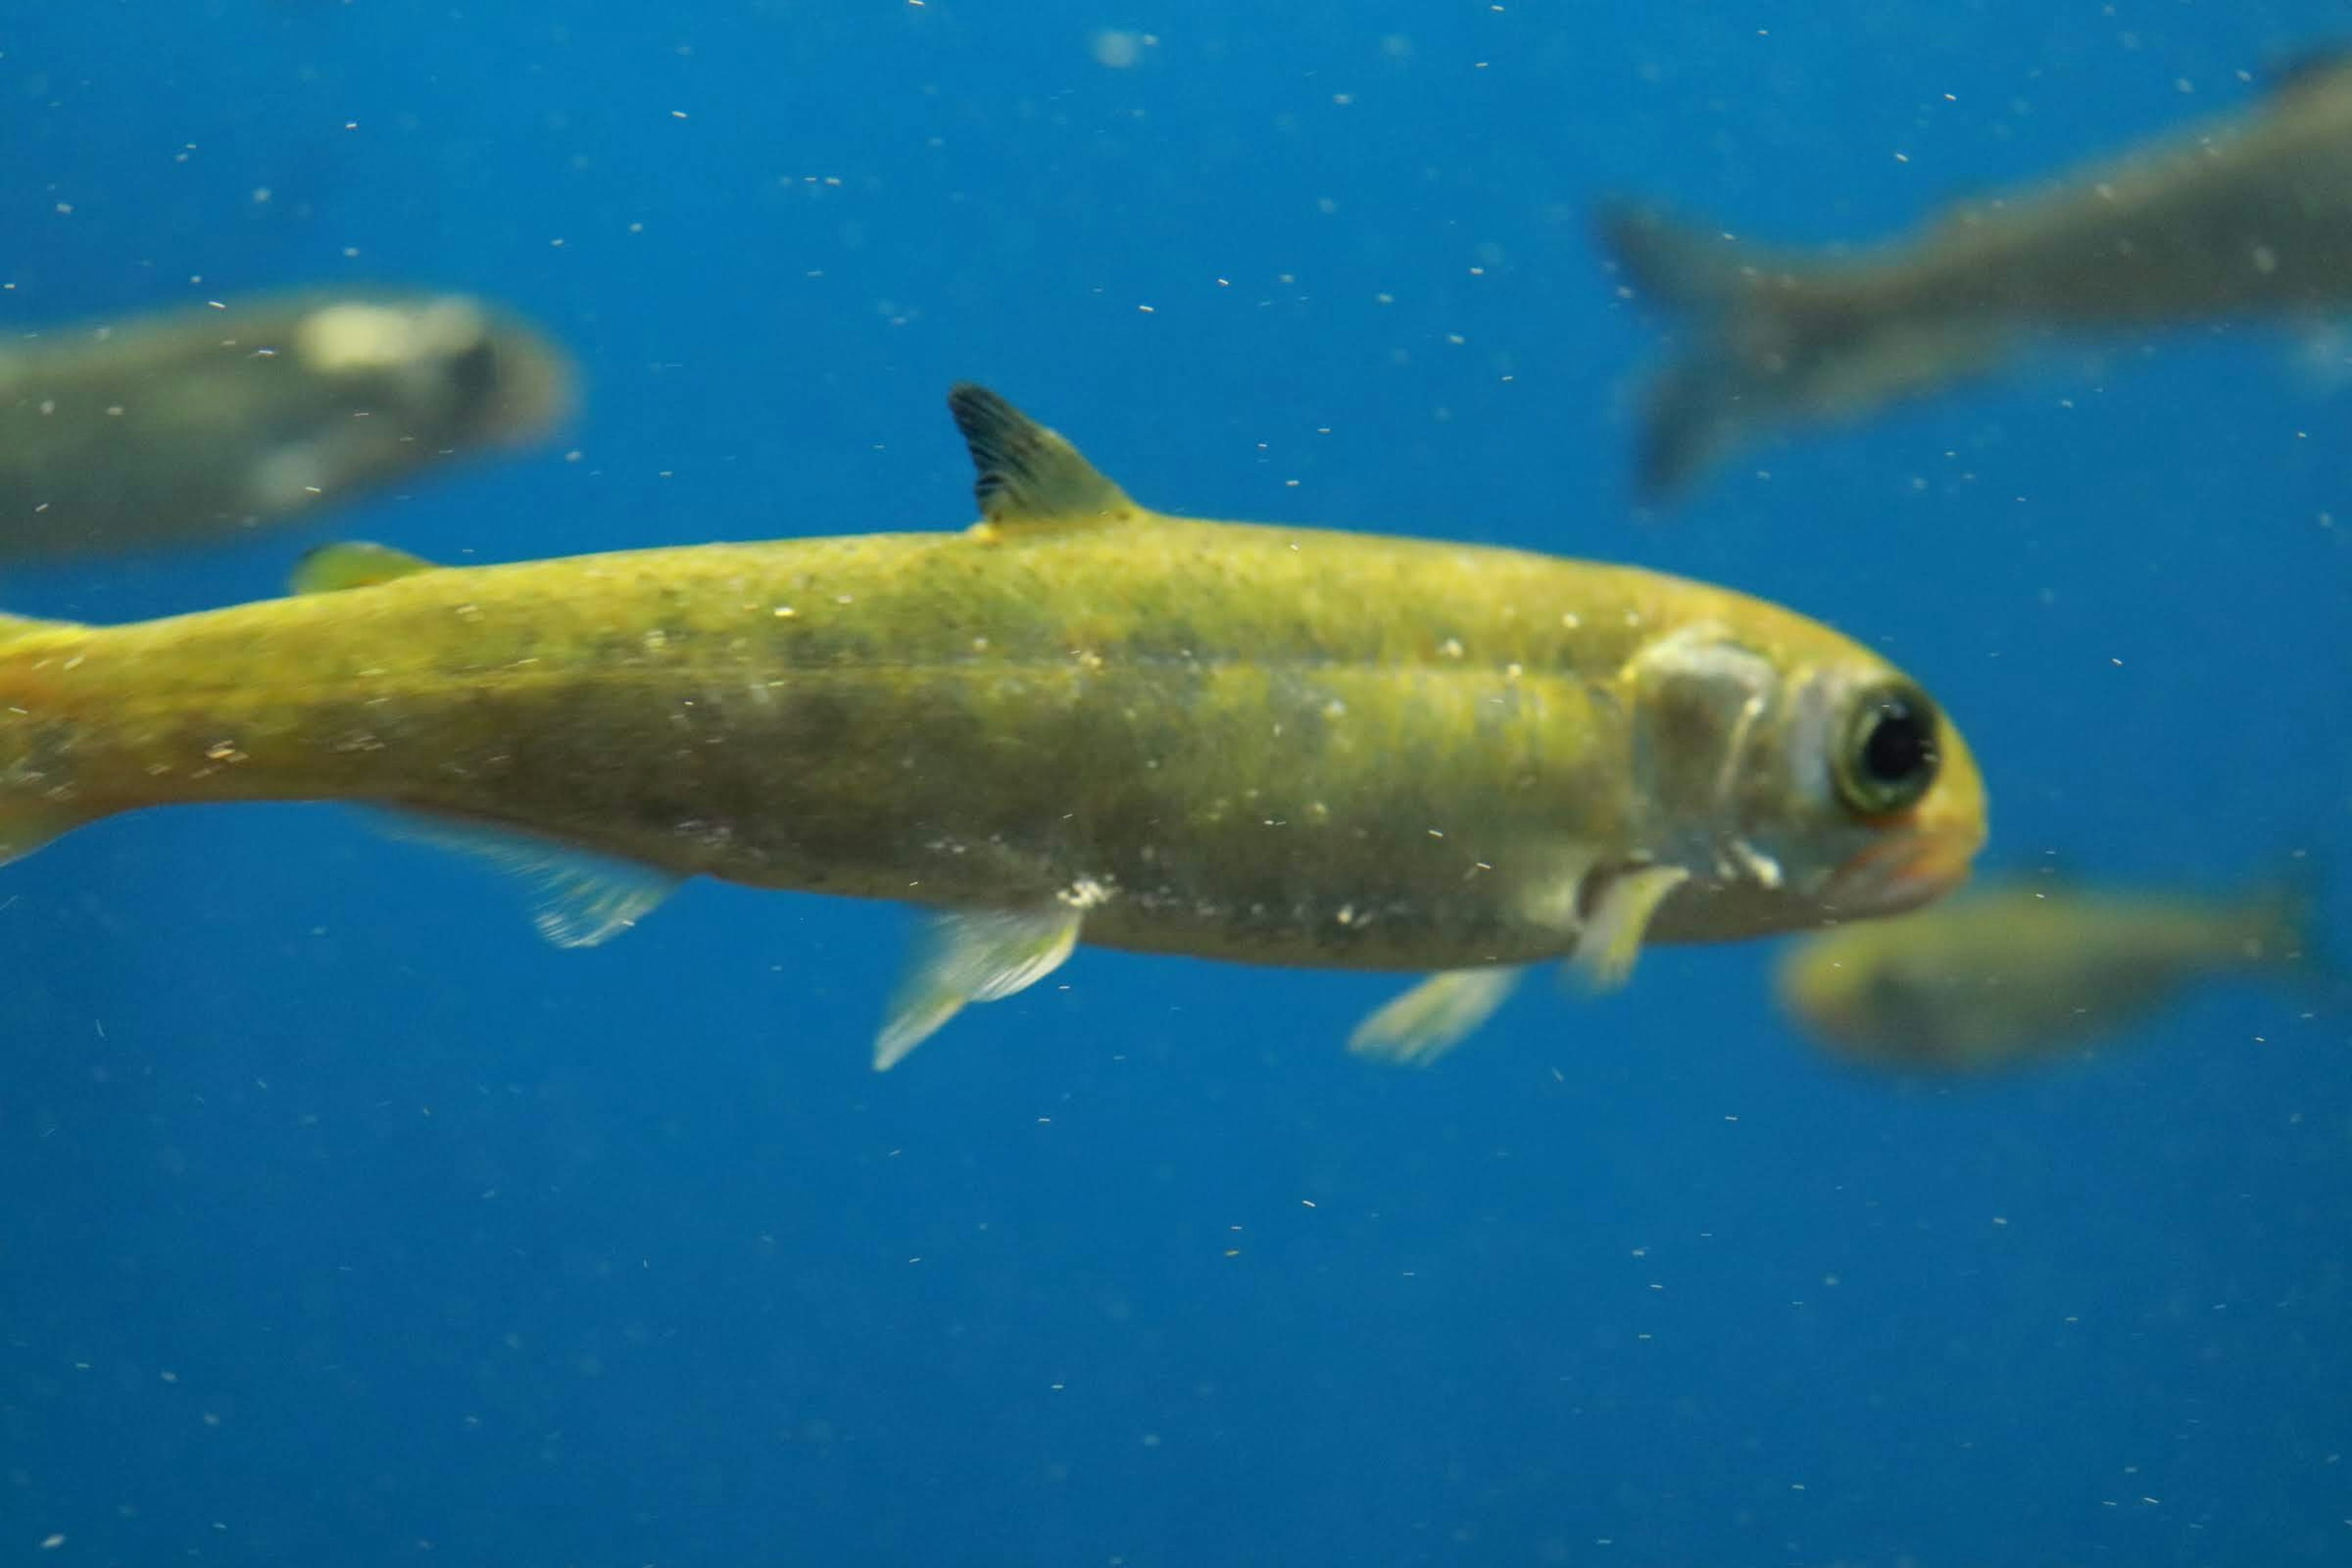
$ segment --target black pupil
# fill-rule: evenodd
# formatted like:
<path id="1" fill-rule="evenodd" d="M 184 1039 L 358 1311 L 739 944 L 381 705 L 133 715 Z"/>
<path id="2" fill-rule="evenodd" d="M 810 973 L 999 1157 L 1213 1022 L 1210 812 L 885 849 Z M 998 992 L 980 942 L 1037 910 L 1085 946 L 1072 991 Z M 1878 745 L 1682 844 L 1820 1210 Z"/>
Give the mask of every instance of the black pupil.
<path id="1" fill-rule="evenodd" d="M 1882 784 L 1892 785 L 1912 783 L 1932 767 L 1937 756 L 1927 722 L 1906 701 L 1892 698 L 1881 705 L 1880 713 L 1863 747 L 1862 763 L 1867 776 Z"/>

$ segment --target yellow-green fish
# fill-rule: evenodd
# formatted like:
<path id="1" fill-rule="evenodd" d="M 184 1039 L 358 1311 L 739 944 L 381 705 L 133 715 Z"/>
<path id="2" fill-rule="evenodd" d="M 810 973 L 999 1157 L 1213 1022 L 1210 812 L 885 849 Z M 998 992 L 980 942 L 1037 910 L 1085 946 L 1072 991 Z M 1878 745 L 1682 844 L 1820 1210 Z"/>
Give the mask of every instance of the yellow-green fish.
<path id="1" fill-rule="evenodd" d="M 1806 1034 L 1839 1054 L 1883 1067 L 1937 1073 L 1984 1071 L 2049 1056 L 2121 1031 L 2160 1009 L 2193 981 L 2238 973 L 2312 979 L 2317 966 L 2307 960 L 2302 901 L 2271 894 L 2229 900 L 2149 892 L 2095 891 L 2042 883 L 1991 885 L 1917 913 L 1820 932 L 1792 945 L 1778 968 L 1777 989 L 1784 1009 Z"/>
<path id="2" fill-rule="evenodd" d="M 572 405 L 573 373 L 562 353 L 529 328 L 466 296 L 314 295 L 240 300 L 110 324 L 90 324 L 0 341 L 0 560 L 110 552 L 226 534 L 369 493 L 462 453 L 528 443 L 545 436 Z"/>
<path id="3" fill-rule="evenodd" d="M 982 388 L 961 386 L 950 402 L 977 466 L 982 521 L 962 531 L 845 535 L 444 570 L 374 546 L 335 547 L 307 561 L 293 597 L 114 628 L 17 621 L 0 628 L 0 854 L 15 856 L 94 817 L 163 803 L 327 798 L 397 807 L 449 829 L 499 829 L 494 851 L 546 882 L 541 929 L 562 943 L 591 943 L 633 923 L 684 877 L 908 901 L 933 910 L 929 939 L 875 1044 L 886 1068 L 968 1003 L 1008 996 L 1055 970 L 1077 942 L 1259 963 L 1445 972 L 1367 1023 L 1359 1048 L 1411 1058 L 1444 1049 L 1493 1011 L 1519 965 L 1569 956 L 1603 984 L 1623 978 L 1643 942 L 1719 940 L 1914 907 L 1958 881 L 1986 832 L 1980 778 L 1959 735 L 1919 689 L 1872 651 L 1784 608 L 1649 572 L 1469 545 L 1181 518 L 1139 507 L 1063 440 Z"/>
<path id="4" fill-rule="evenodd" d="M 1764 248 L 1677 226 L 1629 205 L 1604 208 L 1600 233 L 1638 289 L 1697 320 L 1696 338 L 1653 387 L 1638 463 L 1638 486 L 1649 500 L 1664 500 L 1719 457 L 1771 429 L 1850 419 L 1997 366 L 2036 334 L 2055 331 L 2129 331 L 2231 316 L 2318 319 L 2352 304 L 2352 60 L 2318 58 L 2289 75 L 2251 109 L 2205 122 L 2030 190 L 1948 208 L 1915 234 L 1845 255 Z"/>

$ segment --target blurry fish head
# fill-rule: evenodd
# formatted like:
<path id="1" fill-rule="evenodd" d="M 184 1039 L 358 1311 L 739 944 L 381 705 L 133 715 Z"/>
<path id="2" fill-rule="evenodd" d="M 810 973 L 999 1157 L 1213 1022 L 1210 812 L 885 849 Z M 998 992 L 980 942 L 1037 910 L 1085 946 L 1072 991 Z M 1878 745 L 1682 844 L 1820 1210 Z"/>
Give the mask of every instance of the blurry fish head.
<path id="1" fill-rule="evenodd" d="M 573 371 L 559 350 L 527 328 L 503 319 L 476 300 L 461 297 L 344 297 L 314 305 L 297 318 L 285 352 L 296 395 L 287 401 L 275 438 L 258 452 L 247 479 L 249 504 L 263 513 L 283 513 L 446 458 L 488 447 L 523 446 L 548 435 L 573 406 Z"/>
<path id="2" fill-rule="evenodd" d="M 1958 972 L 1929 951 L 1913 951 L 1901 940 L 1881 940 L 1888 926 L 1867 922 L 1807 936 L 1783 953 L 1774 973 L 1775 998 L 1780 1007 L 1813 1041 L 1850 1058 L 1915 1068 L 1953 1068 L 1966 1062 L 1970 988 Z"/>
<path id="3" fill-rule="evenodd" d="M 1631 666 L 1636 781 L 1651 822 L 1644 839 L 1691 876 L 1661 910 L 1654 933 L 1662 940 L 1704 942 L 1900 912 L 1927 903 L 1962 882 L 1987 834 L 1983 784 L 1965 742 L 1924 690 L 1872 652 L 1807 622 L 1748 639 L 1715 626 L 1691 626 L 1660 640 Z"/>
<path id="4" fill-rule="evenodd" d="M 572 408 L 573 373 L 562 354 L 539 334 L 466 296 L 345 300 L 320 305 L 303 317 L 294 333 L 294 351 L 304 372 L 340 390 L 343 402 L 405 426 L 404 436 L 461 445 L 526 443 L 546 435 Z"/>

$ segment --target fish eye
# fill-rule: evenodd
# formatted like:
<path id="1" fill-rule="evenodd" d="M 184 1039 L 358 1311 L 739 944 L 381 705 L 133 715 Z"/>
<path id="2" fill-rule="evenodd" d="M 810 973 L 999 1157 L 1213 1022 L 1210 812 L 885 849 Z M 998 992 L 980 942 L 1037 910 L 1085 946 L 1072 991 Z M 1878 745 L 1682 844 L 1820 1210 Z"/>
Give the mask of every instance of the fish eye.
<path id="1" fill-rule="evenodd" d="M 1900 811 L 1916 803 L 1935 782 L 1940 760 L 1936 710 L 1923 693 L 1905 683 L 1889 683 L 1863 690 L 1851 710 L 1832 768 L 1839 795 L 1858 815 L 1881 816 Z"/>

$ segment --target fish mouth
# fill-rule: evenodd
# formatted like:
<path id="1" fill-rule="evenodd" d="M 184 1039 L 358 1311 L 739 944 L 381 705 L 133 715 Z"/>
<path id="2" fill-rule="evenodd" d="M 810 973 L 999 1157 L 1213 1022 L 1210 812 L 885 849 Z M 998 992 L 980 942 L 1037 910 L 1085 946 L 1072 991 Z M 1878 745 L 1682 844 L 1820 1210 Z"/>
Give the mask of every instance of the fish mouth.
<path id="1" fill-rule="evenodd" d="M 1872 917 L 1901 913 L 1927 904 L 1966 881 L 1984 837 L 1982 831 L 1956 826 L 1920 826 L 1872 845 L 1841 867 L 1825 890 L 1824 901 L 1842 916 Z"/>

